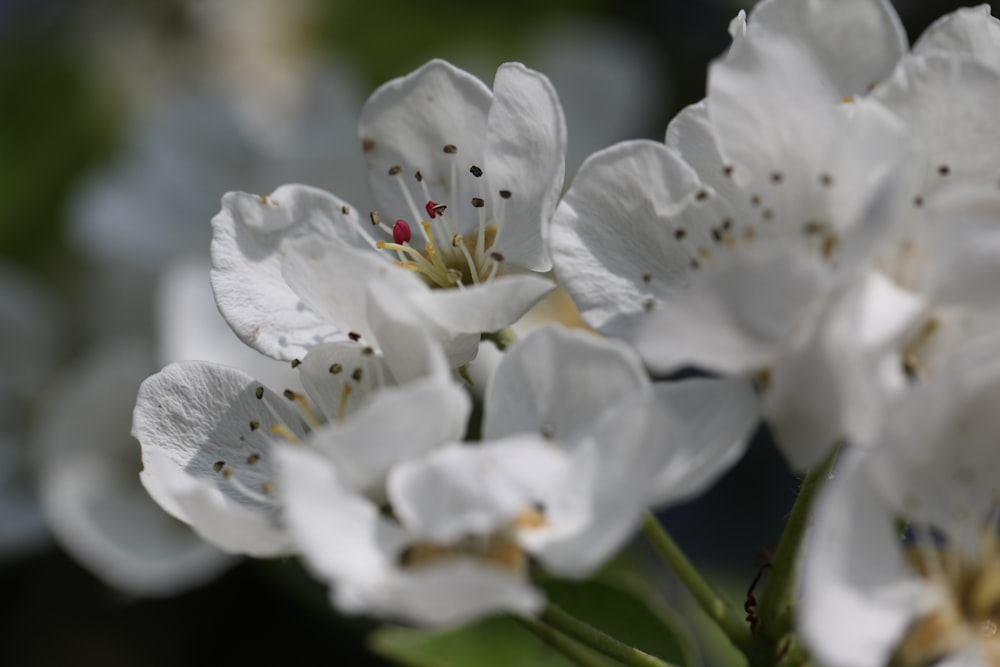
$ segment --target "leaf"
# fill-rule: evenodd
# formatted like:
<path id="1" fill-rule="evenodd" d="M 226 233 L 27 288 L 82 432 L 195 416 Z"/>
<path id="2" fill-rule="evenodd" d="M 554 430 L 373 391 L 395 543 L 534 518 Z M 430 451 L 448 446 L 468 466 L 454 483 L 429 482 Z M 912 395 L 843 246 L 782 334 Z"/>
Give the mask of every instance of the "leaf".
<path id="1" fill-rule="evenodd" d="M 384 627 L 370 636 L 371 649 L 381 656 L 412 667 L 451 667 L 525 665 L 541 667 L 572 667 L 572 663 L 509 617 L 495 617 L 459 628 L 443 631 L 430 631 L 391 626 Z M 604 580 L 577 582 L 548 581 L 542 585 L 552 601 L 574 616 L 629 644 L 678 665 L 687 665 L 687 640 L 681 639 L 669 614 L 631 585 L 618 579 L 612 581 Z M 619 664 L 607 657 L 604 661 L 610 667 Z"/>

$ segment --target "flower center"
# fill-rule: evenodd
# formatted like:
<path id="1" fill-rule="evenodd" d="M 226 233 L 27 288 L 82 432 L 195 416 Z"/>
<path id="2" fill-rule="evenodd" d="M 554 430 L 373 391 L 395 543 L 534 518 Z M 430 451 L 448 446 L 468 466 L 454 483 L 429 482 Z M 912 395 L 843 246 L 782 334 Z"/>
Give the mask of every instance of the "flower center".
<path id="1" fill-rule="evenodd" d="M 897 646 L 889 662 L 890 667 L 924 667 L 959 652 L 973 643 L 977 644 L 989 665 L 1000 665 L 1000 635 L 997 628 L 1000 623 L 1000 541 L 993 526 L 986 526 L 980 532 L 980 549 L 976 558 L 970 558 L 940 545 L 920 544 L 907 548 L 906 556 L 911 566 L 940 596 L 933 608 L 912 623 Z"/>
<path id="2" fill-rule="evenodd" d="M 479 196 L 472 197 L 468 205 L 456 201 L 459 183 L 458 150 L 453 144 L 444 146 L 444 153 L 451 158 L 449 204 L 438 203 L 442 198 L 435 199 L 421 171 L 414 172 L 417 194 L 413 193 L 405 179 L 402 166 L 397 165 L 388 169 L 388 176 L 396 180 L 409 210 L 410 220 L 398 218 L 392 227 L 383 222 L 378 212 L 371 212 L 371 223 L 387 237 L 374 242 L 378 249 L 396 252 L 396 266 L 415 272 L 432 288 L 458 288 L 490 282 L 502 273 L 503 255 L 493 249 L 499 239 L 505 223 L 507 202 L 513 194 L 508 190 L 499 190 L 494 210 L 488 205 L 483 169 L 472 164 L 467 171 L 478 187 Z M 470 208 L 473 220 L 462 225 L 460 206 Z M 414 234 L 411 219 L 419 232 Z M 422 208 L 417 205 L 417 201 L 425 202 Z"/>

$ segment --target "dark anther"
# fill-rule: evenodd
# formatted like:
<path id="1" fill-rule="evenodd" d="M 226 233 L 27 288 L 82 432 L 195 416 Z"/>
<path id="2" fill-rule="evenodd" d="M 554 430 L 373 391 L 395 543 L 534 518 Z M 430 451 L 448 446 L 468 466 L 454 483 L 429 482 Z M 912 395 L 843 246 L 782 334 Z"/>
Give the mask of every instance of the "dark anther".
<path id="1" fill-rule="evenodd" d="M 348 335 L 349 339 L 355 342 L 359 341 L 361 337 L 362 336 L 358 333 L 352 331 L 348 333 Z"/>
<path id="2" fill-rule="evenodd" d="M 342 364 L 338 363 L 333 363 L 328 369 L 330 373 L 335 375 L 341 373 L 343 369 Z"/>
<path id="3" fill-rule="evenodd" d="M 448 144 L 443 147 L 443 151 L 448 154 L 453 154 L 457 153 L 457 149 L 456 145 Z"/>
<path id="4" fill-rule="evenodd" d="M 473 207 L 480 208 L 484 207 L 485 203 L 484 199 L 478 197 L 474 197 L 471 201 Z"/>
<path id="5" fill-rule="evenodd" d="M 470 173 L 474 176 L 478 178 L 482 176 L 483 172 L 481 168 L 473 164 L 470 168 Z"/>
<path id="6" fill-rule="evenodd" d="M 262 399 L 264 394 L 264 390 L 263 386 L 258 386 L 255 391 L 255 395 L 257 399 Z"/>
<path id="7" fill-rule="evenodd" d="M 399 165 L 395 165 L 391 167 L 390 167 L 388 171 L 388 175 L 394 176 L 398 174 L 402 171 L 402 167 Z"/>
<path id="8" fill-rule="evenodd" d="M 251 420 L 249 423 L 250 429 L 251 431 L 255 431 L 259 428 L 259 424 L 260 425 L 258 420 Z"/>

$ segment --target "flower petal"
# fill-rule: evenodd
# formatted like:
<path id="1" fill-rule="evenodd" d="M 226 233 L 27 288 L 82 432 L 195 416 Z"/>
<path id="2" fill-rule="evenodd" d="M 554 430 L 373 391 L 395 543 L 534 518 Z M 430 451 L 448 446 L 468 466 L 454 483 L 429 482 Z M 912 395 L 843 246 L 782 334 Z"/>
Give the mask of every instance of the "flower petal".
<path id="1" fill-rule="evenodd" d="M 540 275 L 525 273 L 505 275 L 490 282 L 459 289 L 428 290 L 410 295 L 413 302 L 419 311 L 446 331 L 463 334 L 474 334 L 494 332 L 511 325 L 547 294 L 555 288 L 555 282 Z"/>
<path id="2" fill-rule="evenodd" d="M 89 354 L 56 384 L 50 400 L 55 407 L 40 424 L 35 443 L 39 459 L 39 491 L 48 524 L 62 547 L 92 573 L 118 590 L 139 595 L 171 595 L 203 583 L 233 563 L 158 507 L 139 483 L 140 451 L 127 433 L 135 390 L 151 366 L 151 356 L 145 347 L 131 341 L 115 341 Z"/>
<path id="3" fill-rule="evenodd" d="M 588 324 L 607 334 L 609 325 L 615 318 L 643 312 L 645 301 L 654 294 L 653 284 L 671 286 L 684 283 L 690 268 L 690 255 L 675 240 L 671 217 L 678 210 L 681 200 L 699 187 L 696 175 L 679 157 L 659 142 L 633 141 L 621 143 L 593 155 L 582 165 L 572 186 L 558 208 L 552 231 L 552 252 L 559 281 L 571 295 Z"/>
<path id="4" fill-rule="evenodd" d="M 635 354 L 623 344 L 599 338 L 591 334 L 552 326 L 535 331 L 512 347 L 498 367 L 486 394 L 483 438 L 489 440 L 519 433 L 533 433 L 570 445 L 587 436 L 600 414 L 618 399 L 648 384 L 647 374 Z"/>
<path id="5" fill-rule="evenodd" d="M 912 50 L 912 55 L 924 55 L 928 53 L 939 51 L 952 56 L 968 54 L 977 61 L 995 68 L 1000 68 L 1000 21 L 991 16 L 990 5 L 985 4 L 974 7 L 961 8 L 939 18 L 927 28 L 914 44 Z"/>
<path id="6" fill-rule="evenodd" d="M 388 489 L 393 508 L 404 525 L 417 537 L 439 543 L 449 544 L 467 535 L 487 536 L 511 527 L 522 512 L 530 509 L 542 498 L 548 496 L 547 489 L 567 481 L 571 472 L 569 457 L 558 449 L 551 447 L 540 437 L 517 436 L 473 446 L 455 444 L 441 449 L 425 457 L 400 464 L 390 474 Z"/>
<path id="7" fill-rule="evenodd" d="M 304 305 L 301 297 L 288 286 L 282 276 L 282 244 L 287 239 L 302 237 L 329 242 L 334 238 L 356 246 L 368 245 L 360 233 L 357 212 L 342 200 L 318 189 L 295 185 L 285 185 L 267 197 L 236 192 L 224 195 L 222 211 L 213 218 L 212 265 L 211 280 L 219 310 L 240 339 L 268 356 L 285 360 L 304 357 L 309 349 L 319 343 L 343 338 L 344 332 Z"/>
<path id="8" fill-rule="evenodd" d="M 637 326 L 634 343 L 645 361 L 657 371 L 667 372 L 692 365 L 724 373 L 755 372 L 771 363 L 786 340 L 795 330 L 809 307 L 828 289 L 829 279 L 824 270 L 809 258 L 790 252 L 735 259 L 717 269 L 705 272 L 687 289 L 674 295 L 668 304 L 649 313 Z"/>
<path id="9" fill-rule="evenodd" d="M 838 99 L 843 96 L 864 94 L 889 74 L 908 49 L 908 39 L 898 16 L 888 0 L 843 0 L 832 6 L 819 0 L 803 2 L 799 0 L 764 0 L 755 6 L 749 17 L 749 28 L 753 33 L 766 31 L 798 42 L 817 63 L 823 78 L 830 87 L 831 99 Z"/>
<path id="10" fill-rule="evenodd" d="M 375 202 L 385 219 L 413 217 L 412 223 L 425 217 L 419 210 L 412 210 L 402 193 L 397 177 L 387 173 L 396 166 L 420 171 L 424 180 L 433 190 L 444 194 L 441 202 L 454 211 L 480 194 L 476 183 L 466 173 L 471 165 L 482 165 L 485 152 L 487 117 L 493 96 L 489 89 L 478 79 L 442 60 L 433 60 L 408 75 L 388 82 L 375 91 L 364 105 L 359 122 L 359 132 L 369 170 L 369 181 Z M 444 146 L 456 146 L 456 153 L 444 153 Z M 413 178 L 412 172 L 401 177 Z"/>
<path id="11" fill-rule="evenodd" d="M 264 496 L 274 476 L 271 425 L 287 426 L 292 437 L 303 438 L 302 420 L 285 401 L 240 371 L 205 363 L 193 362 L 171 365 L 145 381 L 140 388 L 133 417 L 132 432 L 142 447 L 144 468 L 140 477 L 152 497 L 169 513 L 193 526 L 206 540 L 227 551 L 270 556 L 287 548 L 284 533 L 275 523 L 276 506 Z"/>
<path id="12" fill-rule="evenodd" d="M 658 435 L 672 452 L 667 463 L 656 477 L 650 504 L 656 506 L 680 502 L 693 497 L 708 487 L 740 459 L 760 418 L 759 401 L 749 381 L 744 378 L 693 378 L 681 381 L 655 383 L 653 387 L 662 410 L 669 411 L 672 417 L 669 431 Z"/>
<path id="13" fill-rule="evenodd" d="M 559 99 L 552 85 L 545 76 L 518 63 L 507 63 L 498 69 L 494 83 L 494 101 L 489 111 L 487 126 L 487 142 L 484 163 L 492 211 L 498 211 L 502 206 L 506 216 L 502 223 L 502 235 L 493 249 L 502 253 L 513 265 L 536 271 L 547 271 L 552 267 L 548 251 L 549 225 L 562 188 L 565 169 L 566 125 Z M 498 192 L 505 190 L 512 193 L 509 199 L 502 199 Z"/>

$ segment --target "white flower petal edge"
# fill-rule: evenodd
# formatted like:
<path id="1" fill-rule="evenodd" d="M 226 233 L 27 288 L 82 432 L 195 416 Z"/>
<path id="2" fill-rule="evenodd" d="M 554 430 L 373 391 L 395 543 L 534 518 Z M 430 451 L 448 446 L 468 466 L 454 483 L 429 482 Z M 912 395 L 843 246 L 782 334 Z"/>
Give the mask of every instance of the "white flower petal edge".
<path id="1" fill-rule="evenodd" d="M 211 282 L 220 312 L 241 340 L 268 356 L 288 361 L 303 357 L 316 343 L 345 339 L 346 333 L 304 305 L 301 298 L 285 284 L 281 271 L 283 253 L 280 246 L 286 238 L 319 237 L 330 243 L 362 244 L 367 242 L 360 236 L 358 214 L 347 203 L 324 191 L 300 185 L 286 185 L 267 196 L 232 191 L 223 197 L 221 212 L 213 218 L 212 263 Z"/>
<path id="2" fill-rule="evenodd" d="M 961 8 L 940 18 L 928 27 L 913 45 L 912 54 L 919 55 L 937 51 L 952 55 L 968 54 L 978 61 L 995 68 L 1000 68 L 1000 21 L 991 16 L 990 5 L 985 4 L 974 7 Z"/>
<path id="3" fill-rule="evenodd" d="M 764 0 L 753 7 L 748 19 L 750 30 L 771 32 L 798 41 L 817 63 L 833 100 L 848 95 L 861 95 L 886 77 L 907 50 L 908 40 L 899 18 L 888 0 L 843 0 L 835 5 L 815 0 Z"/>

